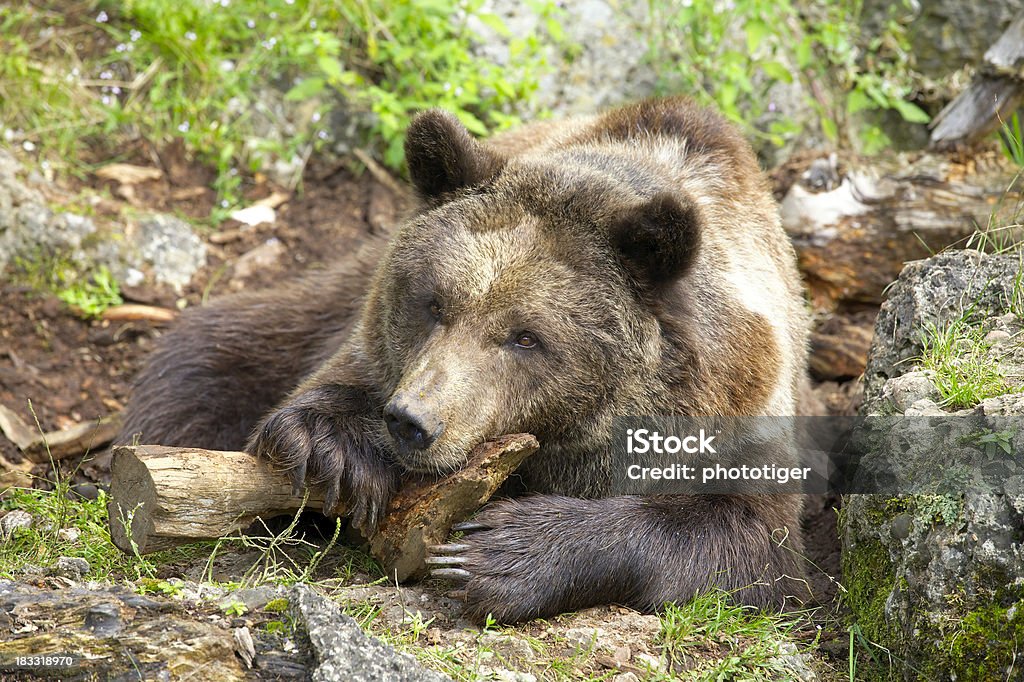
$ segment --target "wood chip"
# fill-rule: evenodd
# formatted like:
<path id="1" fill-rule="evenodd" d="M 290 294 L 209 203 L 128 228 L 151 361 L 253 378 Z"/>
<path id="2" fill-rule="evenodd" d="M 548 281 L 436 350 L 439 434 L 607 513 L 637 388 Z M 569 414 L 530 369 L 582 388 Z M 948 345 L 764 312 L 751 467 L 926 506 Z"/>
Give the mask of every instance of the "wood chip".
<path id="1" fill-rule="evenodd" d="M 114 163 L 99 169 L 94 173 L 97 177 L 117 182 L 123 185 L 130 185 L 159 180 L 163 178 L 163 172 L 157 168 L 120 163 Z"/>

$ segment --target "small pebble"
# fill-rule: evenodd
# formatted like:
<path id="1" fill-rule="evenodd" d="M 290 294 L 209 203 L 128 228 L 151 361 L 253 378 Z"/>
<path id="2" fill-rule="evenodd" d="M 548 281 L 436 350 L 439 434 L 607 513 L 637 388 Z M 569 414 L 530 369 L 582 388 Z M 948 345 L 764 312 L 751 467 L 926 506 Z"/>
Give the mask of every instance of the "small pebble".
<path id="1" fill-rule="evenodd" d="M 77 542 L 81 536 L 81 532 L 78 528 L 63 528 L 58 531 L 58 539 L 71 543 Z"/>
<path id="2" fill-rule="evenodd" d="M 77 557 L 59 557 L 50 573 L 55 576 L 62 577 L 72 580 L 81 580 L 90 569 L 88 561 L 83 558 Z"/>
<path id="3" fill-rule="evenodd" d="M 1007 331 L 999 329 L 995 329 L 987 333 L 984 339 L 986 342 L 997 345 L 1009 339 L 1011 335 Z"/>

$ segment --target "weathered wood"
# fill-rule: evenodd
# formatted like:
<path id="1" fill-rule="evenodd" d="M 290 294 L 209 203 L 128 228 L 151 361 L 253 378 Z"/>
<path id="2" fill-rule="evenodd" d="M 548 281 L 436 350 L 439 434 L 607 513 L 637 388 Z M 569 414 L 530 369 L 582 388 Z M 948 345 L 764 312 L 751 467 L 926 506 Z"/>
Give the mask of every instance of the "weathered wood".
<path id="1" fill-rule="evenodd" d="M 109 321 L 136 321 L 143 320 L 158 324 L 171 323 L 177 316 L 177 311 L 172 309 L 140 304 L 123 304 L 108 308 L 101 314 L 101 319 Z"/>
<path id="2" fill-rule="evenodd" d="M 149 553 L 187 542 L 219 538 L 239 531 L 258 519 L 296 513 L 302 506 L 302 498 L 293 494 L 290 480 L 265 462 L 245 453 L 146 445 L 116 447 L 113 453 L 109 510 L 111 536 L 115 545 L 125 552 Z M 427 545 L 443 541 L 453 523 L 464 519 L 481 506 L 516 467 L 539 447 L 534 436 L 519 433 L 481 444 L 471 454 L 466 467 L 439 481 L 417 480 L 407 482 L 391 502 L 380 531 L 369 539 L 372 553 L 399 579 L 411 577 L 421 569 Z M 322 495 L 313 492 L 306 504 L 313 509 L 322 507 Z M 334 511 L 344 516 L 343 506 Z"/>
<path id="3" fill-rule="evenodd" d="M 1008 119 L 1024 97 L 1024 11 L 1022 11 L 986 53 L 982 64 L 969 86 L 932 120 L 931 147 L 938 149 L 946 149 L 961 144 L 969 144 L 983 137 L 999 126 L 1000 122 Z"/>
<path id="4" fill-rule="evenodd" d="M 245 528 L 258 517 L 268 518 L 297 511 L 302 505 L 302 498 L 293 495 L 291 484 L 285 475 L 275 471 L 265 462 L 243 452 L 226 452 L 147 445 L 114 447 L 111 467 L 111 486 L 108 507 L 111 535 L 114 544 L 123 551 L 145 553 L 166 549 L 186 542 L 218 538 Z M 313 494 L 307 502 L 318 509 L 323 503 L 323 497 Z"/>
<path id="5" fill-rule="evenodd" d="M 29 461 L 36 463 L 46 463 L 51 459 L 58 460 L 95 451 L 101 448 L 112 440 L 120 430 L 121 422 L 121 415 L 116 413 L 98 420 L 78 423 L 67 428 L 40 434 L 29 426 L 16 412 L 0 405 L 0 431 L 21 450 Z"/>
<path id="6" fill-rule="evenodd" d="M 810 371 L 813 377 L 821 381 L 849 379 L 859 377 L 865 370 L 868 353 L 873 337 L 873 316 L 869 314 L 857 319 L 850 316 L 833 315 L 828 318 L 811 333 Z"/>
<path id="7" fill-rule="evenodd" d="M 448 537 L 452 525 L 467 518 L 484 504 L 515 469 L 539 447 L 535 437 L 524 434 L 506 436 L 484 443 L 472 452 L 467 466 L 439 481 L 411 486 L 393 499 L 386 518 L 379 530 L 370 540 L 371 552 L 394 578 L 400 581 L 421 576 L 428 546 L 442 543 Z"/>
<path id="8" fill-rule="evenodd" d="M 796 249 L 799 266 L 806 279 L 814 306 L 818 311 L 832 311 L 847 305 L 880 304 L 885 287 L 895 280 L 906 261 L 924 258 L 954 244 L 964 247 L 974 232 L 992 227 L 990 235 L 995 242 L 1007 243 L 1022 235 L 1014 214 L 1023 197 L 1020 182 L 1013 184 L 1018 170 L 997 150 L 976 152 L 968 157 L 942 154 L 892 155 L 870 159 L 842 158 L 838 165 L 843 171 L 837 185 L 829 191 L 816 191 L 805 179 L 791 186 L 781 205 L 781 220 Z"/>

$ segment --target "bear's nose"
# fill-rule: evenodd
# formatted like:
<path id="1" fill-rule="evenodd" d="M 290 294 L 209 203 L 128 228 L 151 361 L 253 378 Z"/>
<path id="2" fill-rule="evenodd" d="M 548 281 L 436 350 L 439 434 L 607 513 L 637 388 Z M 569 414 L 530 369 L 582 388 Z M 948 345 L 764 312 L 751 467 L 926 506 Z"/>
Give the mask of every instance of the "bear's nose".
<path id="1" fill-rule="evenodd" d="M 406 401 L 392 400 L 386 407 L 384 411 L 384 417 L 388 430 L 394 439 L 400 444 L 415 449 L 422 450 L 427 448 L 433 443 L 443 430 L 443 423 L 424 414 L 417 414 Z"/>

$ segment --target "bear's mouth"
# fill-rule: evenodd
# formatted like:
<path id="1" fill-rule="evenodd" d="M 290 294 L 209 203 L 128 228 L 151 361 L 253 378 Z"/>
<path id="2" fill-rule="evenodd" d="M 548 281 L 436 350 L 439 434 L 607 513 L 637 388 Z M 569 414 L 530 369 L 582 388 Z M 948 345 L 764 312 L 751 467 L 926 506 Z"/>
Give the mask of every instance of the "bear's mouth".
<path id="1" fill-rule="evenodd" d="M 464 448 L 440 441 L 433 444 L 429 449 L 416 449 L 407 447 L 388 438 L 393 461 L 408 472 L 431 475 L 437 477 L 443 477 L 462 469 L 468 460 L 468 452 L 473 448 Z"/>

